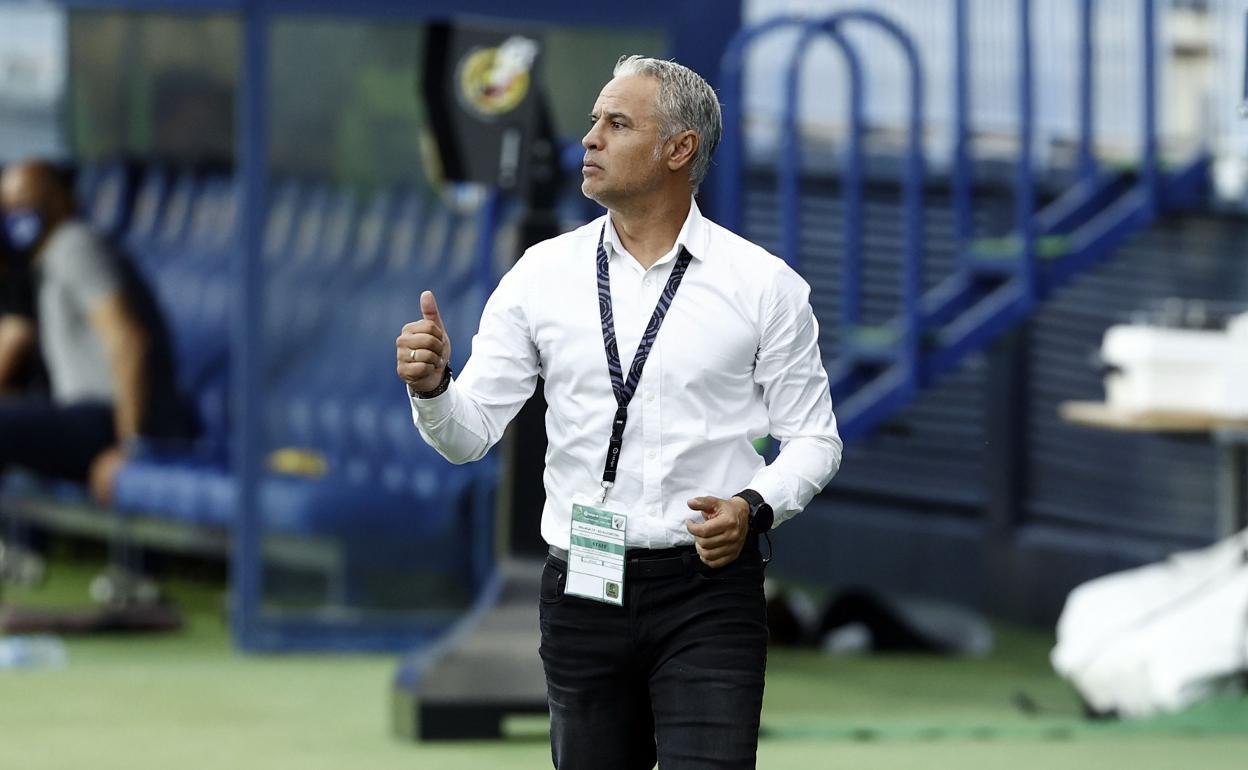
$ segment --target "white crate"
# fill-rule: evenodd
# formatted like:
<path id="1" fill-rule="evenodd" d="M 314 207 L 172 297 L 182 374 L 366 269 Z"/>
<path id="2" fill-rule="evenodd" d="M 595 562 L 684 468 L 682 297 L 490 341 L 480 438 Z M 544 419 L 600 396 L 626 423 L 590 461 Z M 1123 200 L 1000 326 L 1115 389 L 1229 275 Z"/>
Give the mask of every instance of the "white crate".
<path id="1" fill-rule="evenodd" d="M 1132 412 L 1159 411 L 1187 412 L 1235 417 L 1248 417 L 1248 319 L 1235 331 L 1178 329 L 1136 325 L 1113 326 L 1107 331 L 1102 344 L 1102 359 L 1113 368 L 1105 377 L 1107 401 L 1111 407 Z"/>

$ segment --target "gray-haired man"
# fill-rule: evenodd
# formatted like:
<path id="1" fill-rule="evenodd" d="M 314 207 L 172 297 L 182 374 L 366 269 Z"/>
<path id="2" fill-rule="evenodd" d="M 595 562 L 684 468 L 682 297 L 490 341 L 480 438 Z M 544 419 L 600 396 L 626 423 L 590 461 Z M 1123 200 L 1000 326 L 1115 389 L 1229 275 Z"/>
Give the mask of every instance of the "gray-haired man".
<path id="1" fill-rule="evenodd" d="M 548 441 L 542 534 L 551 547 L 540 589 L 541 655 L 546 669 L 554 764 L 559 768 L 673 768 L 753 768 L 765 671 L 767 628 L 759 535 L 800 511 L 838 470 L 842 454 L 806 283 L 777 257 L 703 218 L 693 200 L 721 133 L 720 108 L 712 88 L 697 74 L 674 62 L 624 56 L 594 106 L 585 138 L 582 191 L 609 211 L 588 225 L 530 248 L 500 283 L 485 308 L 470 359 L 458 379 L 447 369 L 451 342 L 431 292 L 421 295 L 423 319 L 406 325 L 397 341 L 397 370 L 407 383 L 416 424 L 427 441 L 453 462 L 470 462 L 485 454 L 544 376 Z M 751 440 L 770 433 L 782 441 L 782 451 L 770 466 L 754 451 Z"/>

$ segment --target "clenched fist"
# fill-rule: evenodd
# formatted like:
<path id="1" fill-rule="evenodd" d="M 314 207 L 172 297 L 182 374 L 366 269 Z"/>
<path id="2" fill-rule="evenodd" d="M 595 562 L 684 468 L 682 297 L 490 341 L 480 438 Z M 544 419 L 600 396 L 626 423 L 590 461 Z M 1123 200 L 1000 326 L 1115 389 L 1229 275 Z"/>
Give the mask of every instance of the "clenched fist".
<path id="1" fill-rule="evenodd" d="M 722 567 L 737 559 L 744 547 L 750 528 L 749 505 L 741 496 L 726 500 L 711 496 L 700 496 L 686 502 L 691 510 L 702 512 L 703 521 L 686 520 L 686 528 L 695 538 L 696 550 L 701 560 L 712 568 Z"/>
<path id="2" fill-rule="evenodd" d="M 440 315 L 435 297 L 431 291 L 424 291 L 420 298 L 422 320 L 406 324 L 396 341 L 397 357 L 397 373 L 410 387 L 413 392 L 426 392 L 435 390 L 441 382 L 451 354 L 451 342 Z"/>

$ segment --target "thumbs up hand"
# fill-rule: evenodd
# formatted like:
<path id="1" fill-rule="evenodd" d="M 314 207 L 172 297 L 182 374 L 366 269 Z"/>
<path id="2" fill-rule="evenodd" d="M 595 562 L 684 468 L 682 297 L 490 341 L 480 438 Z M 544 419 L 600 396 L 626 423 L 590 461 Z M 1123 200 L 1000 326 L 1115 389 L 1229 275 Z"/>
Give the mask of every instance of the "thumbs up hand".
<path id="1" fill-rule="evenodd" d="M 426 392 L 435 390 L 441 382 L 451 355 L 451 343 L 440 314 L 435 297 L 431 291 L 424 291 L 420 298 L 422 320 L 406 324 L 396 341 L 397 373 L 410 387 L 412 392 Z"/>

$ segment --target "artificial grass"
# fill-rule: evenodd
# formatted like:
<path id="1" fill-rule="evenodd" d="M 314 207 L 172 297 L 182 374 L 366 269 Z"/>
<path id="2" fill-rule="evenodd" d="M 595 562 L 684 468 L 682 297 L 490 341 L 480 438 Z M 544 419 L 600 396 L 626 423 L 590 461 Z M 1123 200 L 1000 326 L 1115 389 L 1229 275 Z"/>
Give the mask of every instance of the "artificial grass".
<path id="1" fill-rule="evenodd" d="M 219 768 L 445 768 L 449 770 L 550 767 L 542 721 L 520 720 L 512 740 L 483 743 L 412 744 L 393 738 L 388 727 L 389 681 L 397 662 L 392 656 L 244 656 L 229 649 L 222 587 L 173 582 L 169 590 L 186 611 L 188 626 L 178 634 L 136 637 L 112 636 L 69 639 L 69 667 L 58 671 L 0 672 L 0 769 L 116 768 L 125 770 Z M 1134 770 L 1181 768 L 1243 768 L 1248 749 L 1248 707 L 1245 700 L 1208 703 L 1181 715 L 1133 723 L 1090 723 L 1079 718 L 1076 700 L 1048 668 L 1046 634 L 1000 628 L 997 651 L 983 659 L 950 660 L 915 656 L 829 657 L 811 652 L 774 650 L 770 657 L 760 768 L 1011 768 L 1130 768 Z M 57 562 L 48 583 L 35 591 L 7 591 L 5 602 L 38 606 L 83 604 L 91 566 Z M 1020 700 L 1040 707 L 1035 714 L 1018 708 Z"/>

